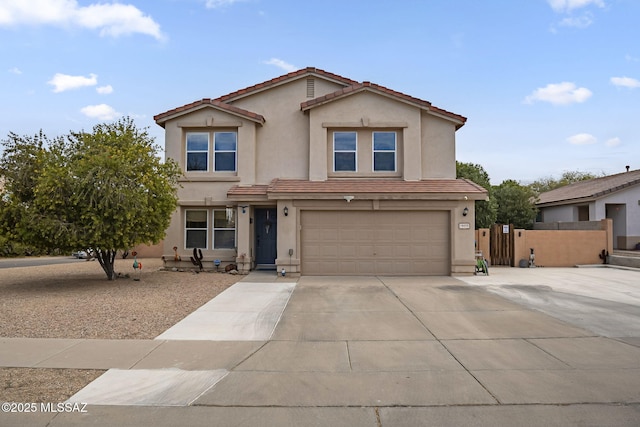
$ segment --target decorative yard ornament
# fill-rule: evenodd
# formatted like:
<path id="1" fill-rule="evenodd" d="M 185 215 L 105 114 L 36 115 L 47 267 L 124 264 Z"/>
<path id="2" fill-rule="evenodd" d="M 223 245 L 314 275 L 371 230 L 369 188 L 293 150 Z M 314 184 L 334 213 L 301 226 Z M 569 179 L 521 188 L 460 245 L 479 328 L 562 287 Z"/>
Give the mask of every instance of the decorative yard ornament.
<path id="1" fill-rule="evenodd" d="M 133 267 L 134 269 L 134 281 L 139 281 L 142 267 L 142 263 L 137 260 L 137 252 L 133 250 L 132 254 L 134 257 Z"/>

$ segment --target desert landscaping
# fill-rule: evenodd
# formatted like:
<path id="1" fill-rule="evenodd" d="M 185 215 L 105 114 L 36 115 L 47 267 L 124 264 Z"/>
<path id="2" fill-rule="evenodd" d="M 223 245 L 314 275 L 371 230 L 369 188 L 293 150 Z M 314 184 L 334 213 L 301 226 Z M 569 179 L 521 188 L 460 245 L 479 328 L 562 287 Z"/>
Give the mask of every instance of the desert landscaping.
<path id="1" fill-rule="evenodd" d="M 134 280 L 133 259 L 117 259 L 116 270 L 124 276 L 114 281 L 108 281 L 99 264 L 93 261 L 35 267 L 3 268 L 0 273 L 0 338 L 11 338 L 133 339 L 153 339 L 243 277 L 223 273 L 163 271 L 161 259 L 141 259 L 143 266 L 138 280 Z M 96 370 L 11 368 L 0 368 L 0 389 L 3 402 L 62 402 L 104 372 Z"/>

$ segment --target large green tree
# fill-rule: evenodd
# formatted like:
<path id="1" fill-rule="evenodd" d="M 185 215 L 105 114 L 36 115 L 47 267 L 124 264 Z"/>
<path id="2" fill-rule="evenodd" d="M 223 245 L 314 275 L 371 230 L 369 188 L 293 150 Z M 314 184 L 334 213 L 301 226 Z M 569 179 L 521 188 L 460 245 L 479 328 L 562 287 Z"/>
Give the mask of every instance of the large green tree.
<path id="1" fill-rule="evenodd" d="M 505 180 L 499 185 L 494 187 L 492 193 L 498 205 L 497 218 L 497 223 L 508 224 L 512 224 L 517 228 L 521 228 L 532 229 L 537 213 L 537 209 L 535 205 L 536 199 L 536 195 L 531 188 L 520 184 L 514 180 Z"/>
<path id="2" fill-rule="evenodd" d="M 495 200 L 492 196 L 492 187 L 490 183 L 490 179 L 488 174 L 481 165 L 477 164 L 460 162 L 456 161 L 456 170 L 457 178 L 465 178 L 470 180 L 488 190 L 489 194 L 489 201 L 475 201 L 475 225 L 476 229 L 481 228 L 488 228 L 495 223 L 497 214 L 497 205 Z"/>
<path id="3" fill-rule="evenodd" d="M 4 189 L 0 204 L 0 232 L 13 240 L 42 249 L 92 249 L 109 280 L 116 278 L 114 264 L 117 250 L 126 250 L 140 243 L 156 243 L 163 238 L 171 216 L 177 205 L 177 182 L 181 170 L 172 159 L 162 163 L 153 140 L 145 130 L 138 129 L 131 118 L 123 118 L 113 123 L 96 125 L 91 132 L 72 132 L 64 137 L 49 139 L 41 132 L 33 137 L 9 134 L 7 140 L 3 141 L 4 151 L 0 160 L 0 176 L 4 177 Z"/>

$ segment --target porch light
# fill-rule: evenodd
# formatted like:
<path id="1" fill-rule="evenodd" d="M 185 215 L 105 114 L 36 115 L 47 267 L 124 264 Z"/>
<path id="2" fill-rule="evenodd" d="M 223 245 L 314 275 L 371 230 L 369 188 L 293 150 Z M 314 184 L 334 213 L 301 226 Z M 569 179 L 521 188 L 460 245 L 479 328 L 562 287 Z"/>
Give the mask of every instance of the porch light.
<path id="1" fill-rule="evenodd" d="M 247 205 L 246 207 L 246 205 L 242 205 L 238 207 L 242 208 L 242 213 L 245 214 L 246 212 Z"/>
<path id="2" fill-rule="evenodd" d="M 467 207 L 465 207 L 462 212 L 462 215 L 466 217 L 467 216 L 469 211 Z"/>
<path id="3" fill-rule="evenodd" d="M 284 214 L 284 216 L 288 216 L 289 210 L 288 211 L 288 207 L 285 206 L 283 210 Z"/>

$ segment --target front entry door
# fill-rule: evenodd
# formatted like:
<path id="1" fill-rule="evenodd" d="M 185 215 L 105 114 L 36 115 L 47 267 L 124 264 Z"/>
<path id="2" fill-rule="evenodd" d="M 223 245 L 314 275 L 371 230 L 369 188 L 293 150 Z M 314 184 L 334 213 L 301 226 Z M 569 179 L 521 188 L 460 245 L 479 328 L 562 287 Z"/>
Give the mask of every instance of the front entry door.
<path id="1" fill-rule="evenodd" d="M 256 263 L 258 268 L 263 267 L 271 267 L 275 268 L 275 262 L 277 255 L 277 210 L 274 208 L 266 208 L 268 209 L 257 208 L 255 211 L 255 231 Z"/>

